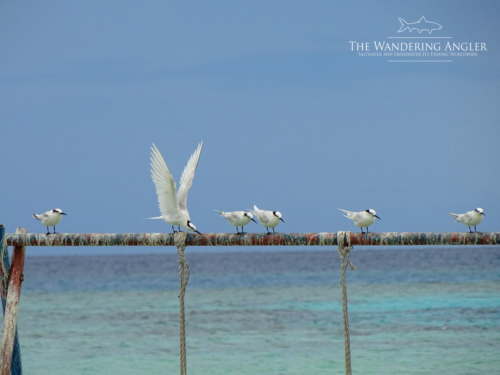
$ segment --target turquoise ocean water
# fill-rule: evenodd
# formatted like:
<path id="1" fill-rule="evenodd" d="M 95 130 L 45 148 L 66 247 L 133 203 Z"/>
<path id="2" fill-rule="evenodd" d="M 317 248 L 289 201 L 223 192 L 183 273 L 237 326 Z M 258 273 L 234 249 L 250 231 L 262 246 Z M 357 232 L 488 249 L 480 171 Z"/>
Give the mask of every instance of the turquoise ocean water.
<path id="1" fill-rule="evenodd" d="M 338 251 L 300 251 L 220 253 L 190 253 L 189 247 L 185 253 L 192 270 L 186 294 L 187 356 L 188 374 L 344 374 L 344 347 Z M 347 274 L 353 374 L 500 374 L 500 247 L 455 247 L 451 248 L 413 248 L 409 250 L 354 250 L 350 258 L 358 269 Z M 178 272 L 176 255 L 130 255 L 126 256 L 81 256 L 27 257 L 19 313 L 18 325 L 24 374 L 179 374 L 179 328 Z"/>

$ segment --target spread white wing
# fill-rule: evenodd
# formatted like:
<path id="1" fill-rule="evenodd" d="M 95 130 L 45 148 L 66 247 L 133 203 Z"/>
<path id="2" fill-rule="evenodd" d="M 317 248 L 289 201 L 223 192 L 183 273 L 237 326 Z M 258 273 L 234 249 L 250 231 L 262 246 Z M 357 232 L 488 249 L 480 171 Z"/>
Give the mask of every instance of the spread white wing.
<path id="1" fill-rule="evenodd" d="M 176 191 L 176 184 L 161 154 L 153 143 L 151 159 L 151 168 L 152 178 L 155 185 L 159 203 L 160 210 L 163 216 L 170 217 L 175 216 L 178 210 Z"/>
<path id="2" fill-rule="evenodd" d="M 190 158 L 182 174 L 180 181 L 180 185 L 177 197 L 180 210 L 187 210 L 187 195 L 188 191 L 191 187 L 194 176 L 195 171 L 197 167 L 201 152 L 203 142 L 201 142 L 196 150 Z"/>

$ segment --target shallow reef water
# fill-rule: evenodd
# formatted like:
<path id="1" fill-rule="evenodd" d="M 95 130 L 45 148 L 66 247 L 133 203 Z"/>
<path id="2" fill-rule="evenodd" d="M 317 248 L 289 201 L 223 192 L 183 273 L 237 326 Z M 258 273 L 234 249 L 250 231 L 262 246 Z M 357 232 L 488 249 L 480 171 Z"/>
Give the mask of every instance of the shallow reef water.
<path id="1" fill-rule="evenodd" d="M 336 249 L 327 250 L 215 253 L 191 253 L 187 248 L 186 257 L 192 269 L 186 295 L 187 365 L 189 374 L 331 374 L 344 372 L 344 352 L 339 257 Z M 381 249 L 375 250 L 353 249 L 351 259 L 358 270 L 347 272 L 347 285 L 353 374 L 500 374 L 500 246 L 443 248 Z M 27 257 L 19 311 L 18 326 L 24 373 L 29 374 L 174 374 L 179 372 L 179 312 L 177 255 L 140 255 Z"/>

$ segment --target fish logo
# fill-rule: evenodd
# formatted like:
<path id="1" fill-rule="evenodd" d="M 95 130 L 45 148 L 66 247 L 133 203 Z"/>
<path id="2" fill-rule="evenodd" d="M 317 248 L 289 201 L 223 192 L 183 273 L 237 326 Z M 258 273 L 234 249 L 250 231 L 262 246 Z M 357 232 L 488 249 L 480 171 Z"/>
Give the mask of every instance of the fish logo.
<path id="1" fill-rule="evenodd" d="M 419 33 L 419 35 L 422 31 L 426 31 L 430 34 L 431 34 L 433 30 L 438 30 L 442 29 L 442 25 L 439 24 L 434 22 L 427 21 L 423 15 L 422 17 L 419 21 L 411 23 L 408 23 L 400 17 L 399 20 L 401 23 L 401 27 L 398 31 L 399 34 L 407 29 L 409 29 L 410 34 L 415 28 Z"/>

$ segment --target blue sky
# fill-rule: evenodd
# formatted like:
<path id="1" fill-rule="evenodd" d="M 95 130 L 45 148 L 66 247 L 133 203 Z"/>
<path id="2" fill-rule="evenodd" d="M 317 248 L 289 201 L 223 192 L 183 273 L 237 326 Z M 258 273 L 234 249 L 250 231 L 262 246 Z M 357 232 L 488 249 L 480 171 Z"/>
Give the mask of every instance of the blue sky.
<path id="1" fill-rule="evenodd" d="M 171 230 L 165 222 L 140 219 L 159 215 L 156 193 L 149 172 L 150 145 L 156 143 L 176 180 L 200 141 L 205 143 L 187 205 L 192 219 L 200 232 L 231 232 L 235 229 L 211 209 L 231 211 L 254 207 L 281 211 L 286 223 L 275 228 L 282 232 L 358 231 L 336 208 L 358 211 L 373 207 L 382 219 L 371 226 L 371 231 L 462 231 L 467 228 L 454 222 L 447 212 L 462 213 L 481 206 L 487 215 L 478 228 L 483 231 L 500 230 L 499 169 L 500 155 L 499 146 L 500 84 L 498 2 L 402 2 L 258 1 L 254 2 L 54 1 L 49 3 L 8 1 L 0 3 L 0 152 L 2 183 L 0 187 L 0 220 L 11 233 L 20 225 L 35 233 L 46 230 L 30 215 L 58 207 L 69 213 L 57 228 L 59 232 L 159 232 Z M 444 26 L 431 36 L 450 36 L 454 42 L 485 42 L 488 50 L 475 57 L 454 57 L 452 63 L 389 63 L 387 57 L 361 57 L 350 49 L 349 41 L 370 42 L 408 34 L 397 34 L 401 18 L 413 23 L 423 16 Z M 30 254 L 103 252 L 149 252 L 153 249 L 31 249 Z M 250 222 L 247 232 L 263 232 L 263 228 Z"/>

